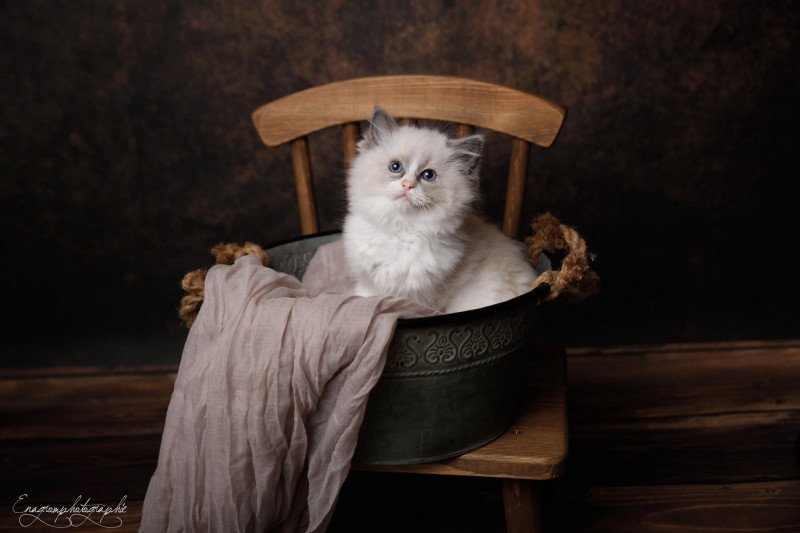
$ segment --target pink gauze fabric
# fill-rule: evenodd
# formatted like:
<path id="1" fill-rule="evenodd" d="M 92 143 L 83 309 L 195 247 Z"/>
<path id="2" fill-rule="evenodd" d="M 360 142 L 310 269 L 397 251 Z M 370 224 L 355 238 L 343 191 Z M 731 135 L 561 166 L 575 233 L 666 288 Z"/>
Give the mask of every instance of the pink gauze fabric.
<path id="1" fill-rule="evenodd" d="M 318 276 L 338 278 L 333 269 L 342 269 L 340 243 L 322 246 L 305 276 L 313 291 L 293 277 L 262 266 L 254 256 L 240 257 L 233 266 L 212 266 L 205 280 L 205 300 L 187 339 L 166 420 L 156 472 L 151 479 L 144 503 L 141 532 L 183 531 L 324 531 L 331 517 L 340 487 L 347 476 L 369 393 L 382 371 L 397 318 L 429 315 L 432 311 L 408 300 L 396 298 L 366 298 L 324 292 L 325 286 Z M 335 291 L 347 286 L 347 280 L 339 275 Z"/>

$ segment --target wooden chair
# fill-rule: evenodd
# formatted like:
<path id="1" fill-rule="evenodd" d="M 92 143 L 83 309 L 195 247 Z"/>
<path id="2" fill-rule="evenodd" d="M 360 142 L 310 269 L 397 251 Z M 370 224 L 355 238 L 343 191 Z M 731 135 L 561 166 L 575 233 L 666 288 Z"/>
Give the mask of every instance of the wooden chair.
<path id="1" fill-rule="evenodd" d="M 271 148 L 290 142 L 302 231 L 304 235 L 319 232 L 309 154 L 308 135 L 327 127 L 342 126 L 344 164 L 348 164 L 355 153 L 360 121 L 371 118 L 375 104 L 379 104 L 393 116 L 408 119 L 425 119 L 457 123 L 457 136 L 469 135 L 472 125 L 513 136 L 503 227 L 504 234 L 515 237 L 518 233 L 531 143 L 546 148 L 552 144 L 565 118 L 565 109 L 539 96 L 493 84 L 460 78 L 414 75 L 363 78 L 333 83 L 304 90 L 273 101 L 257 109 L 253 114 L 254 124 L 263 142 Z"/>
<path id="2" fill-rule="evenodd" d="M 545 148 L 551 145 L 565 119 L 565 110 L 556 104 L 536 95 L 489 83 L 453 77 L 410 75 L 362 78 L 323 85 L 292 94 L 264 105 L 254 112 L 253 119 L 261 139 L 270 148 L 290 143 L 302 231 L 306 235 L 319 232 L 309 152 L 308 135 L 325 128 L 336 126 L 342 127 L 344 164 L 348 164 L 355 154 L 360 122 L 371 118 L 375 104 L 379 104 L 393 116 L 405 119 L 425 119 L 455 123 L 457 136 L 466 136 L 476 127 L 507 134 L 513 138 L 502 232 L 511 237 L 518 236 L 531 143 Z M 528 386 L 528 400 L 516 424 L 503 436 L 480 449 L 446 461 L 416 465 L 372 467 L 353 465 L 354 469 L 380 471 L 502 478 L 507 527 L 510 532 L 538 531 L 540 526 L 540 507 L 537 482 L 562 474 L 567 448 L 563 351 L 555 351 L 532 359 L 534 378 Z"/>

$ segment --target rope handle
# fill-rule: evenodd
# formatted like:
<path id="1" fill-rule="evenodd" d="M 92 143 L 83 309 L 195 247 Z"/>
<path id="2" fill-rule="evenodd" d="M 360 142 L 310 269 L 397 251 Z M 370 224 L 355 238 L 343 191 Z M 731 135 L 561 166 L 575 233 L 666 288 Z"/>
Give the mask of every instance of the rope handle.
<path id="1" fill-rule="evenodd" d="M 600 278 L 590 265 L 594 256 L 588 252 L 585 241 L 574 228 L 562 223 L 549 212 L 535 218 L 532 224 L 533 235 L 524 240 L 528 251 L 529 258 L 534 265 L 538 263 L 540 254 L 545 251 L 555 255 L 562 250 L 566 252 L 559 269 L 543 272 L 537 277 L 532 286 L 532 290 L 539 293 L 541 301 L 549 301 L 561 296 L 570 301 L 580 302 L 600 291 Z"/>
<path id="2" fill-rule="evenodd" d="M 182 280 L 181 287 L 188 293 L 181 299 L 178 313 L 188 329 L 195 320 L 204 299 L 204 288 L 207 269 L 197 269 L 186 274 Z M 255 255 L 266 267 L 269 263 L 269 255 L 257 244 L 247 241 L 244 246 L 234 243 L 219 243 L 209 251 L 215 256 L 216 264 L 224 264 L 231 265 L 239 257 L 250 254 Z"/>

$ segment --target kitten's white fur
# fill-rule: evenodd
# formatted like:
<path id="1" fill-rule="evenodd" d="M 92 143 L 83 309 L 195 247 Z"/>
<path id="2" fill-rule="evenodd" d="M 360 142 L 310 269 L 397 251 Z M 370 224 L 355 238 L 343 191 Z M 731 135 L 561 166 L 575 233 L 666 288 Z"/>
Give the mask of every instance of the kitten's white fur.
<path id="1" fill-rule="evenodd" d="M 381 108 L 376 108 L 370 127 L 361 141 L 348 173 L 349 212 L 344 224 L 343 239 L 346 258 L 356 282 L 356 293 L 363 296 L 384 295 L 403 296 L 444 312 L 453 312 L 482 307 L 510 299 L 529 290 L 536 274 L 525 256 L 523 247 L 474 214 L 473 208 L 478 192 L 478 173 L 477 162 L 484 139 L 477 134 L 456 141 L 435 130 L 410 126 L 398 126 Z M 421 179 L 420 174 L 426 169 L 435 169 L 437 176 L 431 183 Z M 404 166 L 401 172 L 393 173 L 388 169 L 391 161 L 398 161 Z"/>

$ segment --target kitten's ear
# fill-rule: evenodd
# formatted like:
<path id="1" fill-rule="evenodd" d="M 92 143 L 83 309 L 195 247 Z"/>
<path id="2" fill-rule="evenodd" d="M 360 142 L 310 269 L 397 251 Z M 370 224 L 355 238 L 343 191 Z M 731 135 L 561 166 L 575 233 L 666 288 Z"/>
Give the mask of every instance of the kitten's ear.
<path id="1" fill-rule="evenodd" d="M 453 149 L 454 153 L 452 159 L 456 162 L 460 164 L 465 173 L 471 173 L 477 164 L 484 144 L 484 136 L 480 134 L 474 134 L 472 135 L 458 139 L 448 139 L 448 145 Z"/>
<path id="2" fill-rule="evenodd" d="M 398 128 L 398 125 L 392 117 L 384 110 L 376 104 L 372 118 L 369 121 L 369 125 L 358 145 L 359 150 L 363 150 L 371 147 L 377 144 L 392 132 Z"/>

